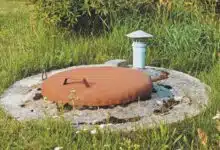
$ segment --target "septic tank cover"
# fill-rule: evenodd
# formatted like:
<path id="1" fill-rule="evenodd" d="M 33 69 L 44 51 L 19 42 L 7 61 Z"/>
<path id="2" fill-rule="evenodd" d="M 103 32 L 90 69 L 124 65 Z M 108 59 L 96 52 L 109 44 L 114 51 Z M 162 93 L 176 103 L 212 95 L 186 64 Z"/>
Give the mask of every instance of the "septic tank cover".
<path id="1" fill-rule="evenodd" d="M 111 105 L 124 104 L 135 100 L 138 98 L 149 96 L 152 90 L 152 83 L 150 77 L 146 74 L 140 71 L 128 68 L 112 67 L 90 67 L 88 68 L 78 68 L 56 74 L 45 80 L 42 85 L 42 93 L 44 97 L 51 101 L 58 103 L 66 104 L 67 103 L 74 106 L 107 106 Z"/>

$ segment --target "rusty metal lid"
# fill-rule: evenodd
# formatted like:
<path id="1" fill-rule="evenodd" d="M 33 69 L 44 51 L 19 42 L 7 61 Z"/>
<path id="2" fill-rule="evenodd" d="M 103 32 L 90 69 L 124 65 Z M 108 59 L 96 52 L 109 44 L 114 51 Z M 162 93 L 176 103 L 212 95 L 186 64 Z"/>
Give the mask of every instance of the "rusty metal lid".
<path id="1" fill-rule="evenodd" d="M 127 68 L 113 67 L 89 67 L 85 68 L 78 68 L 56 74 L 50 77 L 42 83 L 42 93 L 48 100 L 64 104 L 68 103 L 74 106 L 107 106 L 111 105 L 124 104 L 135 100 L 139 97 L 147 96 L 151 93 L 152 89 L 152 82 L 149 76 L 140 71 L 132 69 Z"/>

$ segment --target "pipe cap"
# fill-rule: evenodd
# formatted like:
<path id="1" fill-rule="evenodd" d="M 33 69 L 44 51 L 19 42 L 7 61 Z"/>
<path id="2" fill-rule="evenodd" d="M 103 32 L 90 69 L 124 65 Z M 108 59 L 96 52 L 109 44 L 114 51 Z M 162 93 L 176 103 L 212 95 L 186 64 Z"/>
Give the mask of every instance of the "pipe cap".
<path id="1" fill-rule="evenodd" d="M 141 39 L 139 38 L 143 39 L 146 38 L 150 38 L 154 36 L 141 30 L 136 30 L 138 31 L 135 31 L 126 35 L 128 37 L 134 39 Z"/>

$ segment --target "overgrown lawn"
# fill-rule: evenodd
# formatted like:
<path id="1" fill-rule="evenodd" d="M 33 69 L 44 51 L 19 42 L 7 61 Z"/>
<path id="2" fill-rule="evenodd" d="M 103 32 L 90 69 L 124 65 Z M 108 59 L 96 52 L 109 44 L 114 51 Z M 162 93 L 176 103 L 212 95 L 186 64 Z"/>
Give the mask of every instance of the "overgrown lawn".
<path id="1" fill-rule="evenodd" d="M 149 45 L 147 63 L 153 65 L 176 69 L 190 74 L 196 76 L 209 85 L 212 89 L 207 110 L 197 117 L 186 119 L 185 121 L 171 125 L 161 125 L 160 128 L 147 130 L 143 129 L 139 129 L 135 132 L 127 133 L 100 131 L 95 135 L 91 135 L 89 131 L 84 131 L 77 134 L 69 122 L 62 120 L 58 120 L 49 118 L 41 121 L 19 122 L 10 117 L 0 108 L 0 149 L 52 149 L 55 147 L 60 146 L 66 149 L 169 149 L 218 149 L 219 134 L 215 127 L 215 122 L 212 118 L 220 107 L 220 64 L 218 60 L 217 55 L 220 49 L 220 22 L 211 14 L 204 14 L 199 6 L 182 13 L 181 1 L 175 4 L 181 8 L 171 13 L 167 13 L 155 12 L 153 19 L 147 15 L 145 17 L 129 16 L 123 20 L 119 18 L 112 31 L 98 36 L 92 35 L 81 35 L 58 30 L 54 27 L 45 25 L 42 20 L 36 20 L 32 5 L 26 5 L 26 2 L 0 0 L 0 94 L 15 81 L 31 75 L 40 72 L 44 69 L 49 70 L 56 68 L 61 68 L 74 65 L 100 63 L 110 59 L 123 58 L 131 61 L 132 56 L 131 47 L 131 41 L 125 37 L 125 34 L 137 29 L 141 29 L 154 35 L 154 38 L 149 41 Z M 208 134 L 208 142 L 206 146 L 202 145 L 197 133 L 198 127 Z"/>

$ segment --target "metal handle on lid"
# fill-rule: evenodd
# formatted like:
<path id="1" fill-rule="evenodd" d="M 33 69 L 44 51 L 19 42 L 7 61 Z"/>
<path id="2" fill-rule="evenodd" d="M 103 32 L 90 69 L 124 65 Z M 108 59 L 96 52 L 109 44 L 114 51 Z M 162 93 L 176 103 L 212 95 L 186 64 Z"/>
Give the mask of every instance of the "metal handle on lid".
<path id="1" fill-rule="evenodd" d="M 77 83 L 81 83 L 85 84 L 85 85 L 88 89 L 90 86 L 87 80 L 85 79 L 87 78 L 83 78 L 82 81 L 77 82 Z M 69 83 L 68 82 L 69 78 L 65 78 L 63 84 L 64 85 L 71 84 Z M 75 83 L 76 83 L 76 82 L 75 81 Z"/>
<path id="2" fill-rule="evenodd" d="M 47 79 L 48 77 L 47 78 L 47 73 L 45 69 L 42 71 L 42 81 Z"/>

